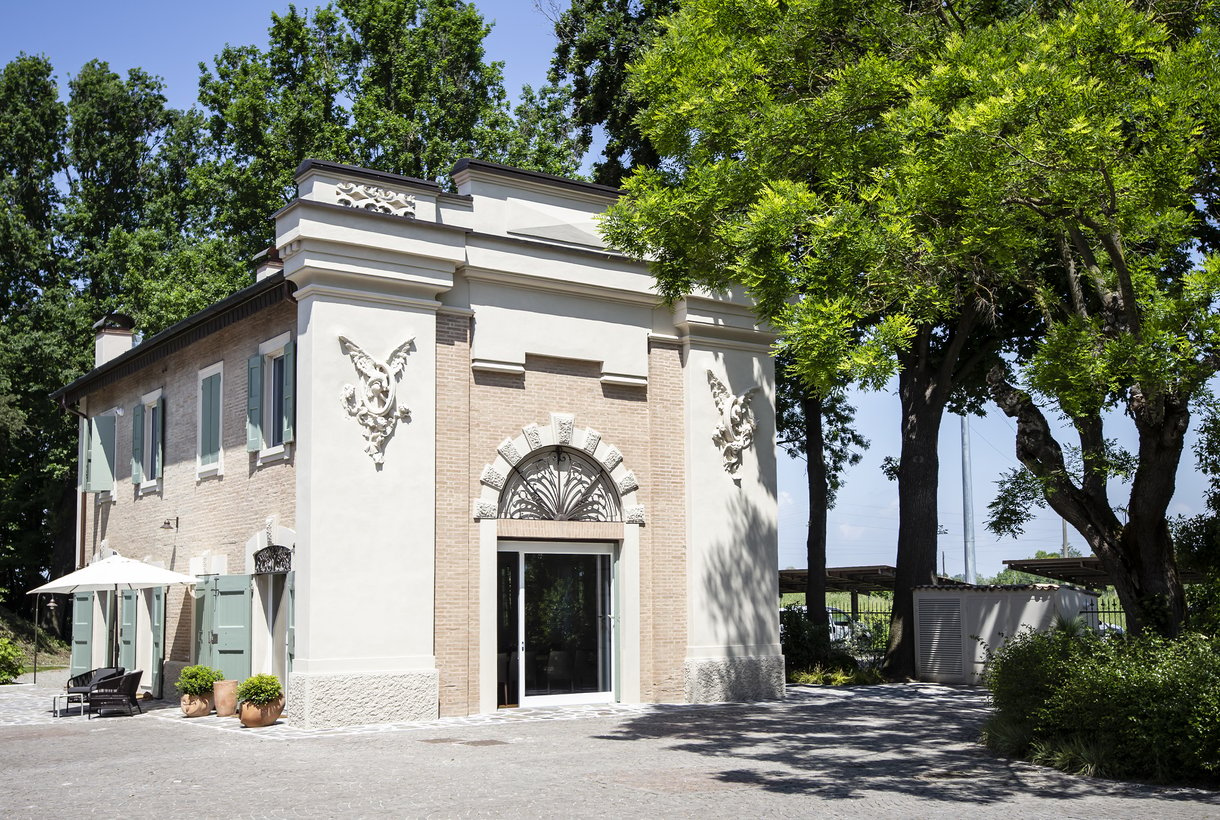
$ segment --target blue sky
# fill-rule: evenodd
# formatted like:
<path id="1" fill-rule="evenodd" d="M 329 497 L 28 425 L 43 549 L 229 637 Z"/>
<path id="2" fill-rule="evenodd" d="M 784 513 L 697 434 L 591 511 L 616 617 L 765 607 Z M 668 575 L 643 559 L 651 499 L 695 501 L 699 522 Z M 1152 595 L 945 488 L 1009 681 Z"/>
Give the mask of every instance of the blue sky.
<path id="1" fill-rule="evenodd" d="M 264 44 L 271 11 L 286 11 L 287 3 L 222 0 L 201 3 L 129 2 L 107 3 L 48 0 L 39 3 L 3 1 L 0 34 L 0 60 L 7 62 L 21 52 L 45 54 L 55 67 L 61 84 L 90 58 L 102 58 L 120 73 L 136 65 L 163 78 L 171 105 L 188 108 L 195 101 L 199 62 L 208 61 L 226 44 Z M 880 462 L 886 455 L 898 455 L 898 403 L 891 391 L 858 396 L 859 427 L 873 442 L 862 463 L 852 470 L 828 523 L 830 565 L 893 564 L 897 521 L 897 486 L 881 477 Z M 1037 517 L 1020 540 L 995 540 L 981 524 L 1000 472 L 1015 466 L 1012 423 L 993 408 L 987 418 L 972 420 L 973 477 L 977 563 L 980 574 L 993 574 L 1002 568 L 1001 559 L 1029 557 L 1038 549 L 1057 549 L 1061 539 L 1060 519 L 1048 513 Z M 486 45 L 489 59 L 503 61 L 506 87 L 514 100 L 523 83 L 543 84 L 554 44 L 551 24 L 531 0 L 485 0 L 477 3 L 485 18 L 496 23 Z M 950 574 L 963 571 L 963 541 L 960 427 L 957 418 L 947 416 L 942 424 L 939 518 L 947 532 L 939 542 Z M 804 545 L 807 516 L 803 463 L 779 454 L 780 567 L 805 566 Z M 1179 474 L 1179 489 L 1170 513 L 1199 513 L 1204 483 L 1195 472 L 1193 454 L 1186 452 Z M 1111 434 L 1130 445 L 1130 424 L 1117 417 Z M 1070 543 L 1087 553 L 1081 538 L 1069 529 Z"/>

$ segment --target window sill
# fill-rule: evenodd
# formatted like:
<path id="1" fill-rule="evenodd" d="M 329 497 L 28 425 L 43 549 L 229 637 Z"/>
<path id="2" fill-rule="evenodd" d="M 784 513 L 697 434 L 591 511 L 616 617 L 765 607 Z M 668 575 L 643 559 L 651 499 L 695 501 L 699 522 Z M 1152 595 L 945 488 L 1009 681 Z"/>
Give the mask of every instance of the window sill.
<path id="1" fill-rule="evenodd" d="M 291 443 L 287 443 L 260 450 L 257 455 L 257 466 L 261 465 L 285 460 L 290 457 L 291 447 Z"/>
<path id="2" fill-rule="evenodd" d="M 161 480 L 159 479 L 149 482 L 141 482 L 137 488 L 137 495 L 142 496 L 158 492 L 161 488 Z"/>
<path id="3" fill-rule="evenodd" d="M 197 482 L 201 482 L 207 479 L 214 478 L 219 478 L 223 476 L 223 470 L 220 464 L 215 464 L 202 467 L 197 467 L 196 474 L 196 478 Z"/>

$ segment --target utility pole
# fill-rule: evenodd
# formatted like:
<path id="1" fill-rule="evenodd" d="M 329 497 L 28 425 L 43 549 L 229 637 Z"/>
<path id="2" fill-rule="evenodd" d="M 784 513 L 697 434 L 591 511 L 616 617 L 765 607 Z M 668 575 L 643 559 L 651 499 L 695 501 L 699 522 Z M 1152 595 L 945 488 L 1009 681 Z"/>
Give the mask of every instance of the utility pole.
<path id="1" fill-rule="evenodd" d="M 1061 519 L 1062 527 L 1062 540 L 1061 557 L 1065 558 L 1069 557 L 1069 549 L 1067 525 L 1066 519 Z"/>
<path id="2" fill-rule="evenodd" d="M 965 569 L 965 579 L 968 584 L 976 584 L 975 544 L 973 520 L 972 485 L 969 426 L 968 415 L 962 414 L 961 419 L 963 505 Z"/>

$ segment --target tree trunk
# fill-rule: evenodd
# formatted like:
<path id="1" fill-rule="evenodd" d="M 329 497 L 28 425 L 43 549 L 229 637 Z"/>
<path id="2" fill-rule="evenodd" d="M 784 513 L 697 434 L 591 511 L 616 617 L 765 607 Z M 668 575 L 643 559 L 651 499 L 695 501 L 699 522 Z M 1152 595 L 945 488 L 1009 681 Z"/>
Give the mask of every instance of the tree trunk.
<path id="1" fill-rule="evenodd" d="M 1007 383 L 998 369 L 989 375 L 992 395 L 1003 412 L 1017 421 L 1016 454 L 1021 463 L 1044 482 L 1044 497 L 1051 508 L 1082 534 L 1110 577 L 1127 616 L 1129 630 L 1136 634 L 1148 629 L 1171 638 L 1179 633 L 1185 612 L 1182 586 L 1177 572 L 1166 514 L 1172 496 L 1190 414 L 1187 403 L 1165 395 L 1149 401 L 1134 389 L 1127 407 L 1136 425 L 1139 441 L 1137 466 L 1128 502 L 1128 521 L 1125 525 L 1118 520 L 1108 499 L 1105 465 L 1090 465 L 1089 454 L 1099 454 L 1104 441 L 1101 416 L 1073 419 L 1086 455 L 1080 486 L 1071 479 L 1060 448 L 1040 410 L 1028 395 Z"/>
<path id="2" fill-rule="evenodd" d="M 811 623 L 829 629 L 829 621 L 826 609 L 827 483 L 827 471 L 825 457 L 822 401 L 818 397 L 802 394 L 801 405 L 805 428 L 805 442 L 809 515 L 807 542 L 806 617 Z"/>
<path id="3" fill-rule="evenodd" d="M 937 495 L 939 468 L 938 438 L 947 392 L 924 357 L 906 356 L 898 379 L 902 413 L 901 430 L 902 438 L 898 481 L 899 505 L 899 525 L 895 581 L 890 640 L 883 666 L 884 674 L 893 679 L 914 678 L 916 673 L 912 587 L 935 583 L 938 520 L 937 513 Z"/>

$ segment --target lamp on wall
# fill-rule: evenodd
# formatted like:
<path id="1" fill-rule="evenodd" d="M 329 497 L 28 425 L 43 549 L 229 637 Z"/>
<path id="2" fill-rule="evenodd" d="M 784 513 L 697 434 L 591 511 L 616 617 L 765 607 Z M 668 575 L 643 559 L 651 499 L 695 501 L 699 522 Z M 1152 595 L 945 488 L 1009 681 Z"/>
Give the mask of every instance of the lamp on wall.
<path id="1" fill-rule="evenodd" d="M 172 521 L 167 518 L 161 526 L 160 529 L 167 530 L 177 530 L 179 527 L 179 518 L 175 517 Z"/>

